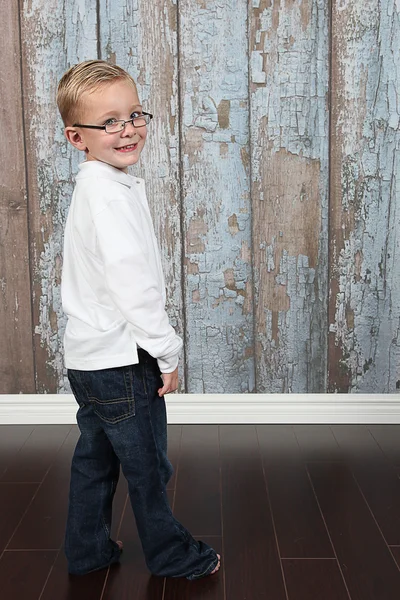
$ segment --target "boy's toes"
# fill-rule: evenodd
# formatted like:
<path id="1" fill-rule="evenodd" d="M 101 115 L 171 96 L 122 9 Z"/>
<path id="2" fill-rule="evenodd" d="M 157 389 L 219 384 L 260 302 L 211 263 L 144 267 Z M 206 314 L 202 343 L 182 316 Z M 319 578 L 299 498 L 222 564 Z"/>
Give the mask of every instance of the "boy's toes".
<path id="1" fill-rule="evenodd" d="M 214 570 L 210 573 L 211 575 L 217 572 L 220 568 L 220 558 L 221 558 L 219 554 L 217 554 L 218 559 L 218 563 Z"/>

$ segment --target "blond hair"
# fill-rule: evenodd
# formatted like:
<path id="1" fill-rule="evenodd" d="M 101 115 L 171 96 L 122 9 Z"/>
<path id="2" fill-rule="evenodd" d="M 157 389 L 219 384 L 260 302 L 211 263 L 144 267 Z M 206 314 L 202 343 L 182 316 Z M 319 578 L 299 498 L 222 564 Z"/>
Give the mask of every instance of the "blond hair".
<path id="1" fill-rule="evenodd" d="M 57 95 L 57 105 L 65 126 L 70 126 L 79 120 L 78 117 L 81 107 L 81 98 L 84 93 L 90 93 L 102 86 L 117 80 L 125 80 L 132 84 L 136 90 L 136 85 L 133 79 L 125 70 L 118 66 L 110 64 L 101 60 L 90 60 L 76 64 L 71 67 L 63 76 L 58 84 Z"/>

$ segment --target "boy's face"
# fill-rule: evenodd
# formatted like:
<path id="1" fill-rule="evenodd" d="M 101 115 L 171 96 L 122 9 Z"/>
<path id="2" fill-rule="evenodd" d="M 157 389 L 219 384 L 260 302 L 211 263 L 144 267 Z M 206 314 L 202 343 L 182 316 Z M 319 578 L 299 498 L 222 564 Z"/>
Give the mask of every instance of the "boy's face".
<path id="1" fill-rule="evenodd" d="M 90 161 L 97 160 L 111 165 L 127 173 L 127 167 L 137 163 L 146 140 L 147 132 L 146 126 L 136 128 L 130 123 L 126 123 L 124 130 L 116 133 L 107 133 L 103 130 L 89 129 L 78 127 L 66 127 L 65 133 L 68 140 L 76 147 L 86 152 L 86 159 Z M 126 80 L 118 80 L 110 84 L 106 85 L 91 93 L 86 93 L 82 99 L 82 107 L 79 123 L 87 125 L 103 125 L 111 119 L 121 120 L 128 120 L 134 112 L 141 112 L 142 108 L 135 87 Z"/>

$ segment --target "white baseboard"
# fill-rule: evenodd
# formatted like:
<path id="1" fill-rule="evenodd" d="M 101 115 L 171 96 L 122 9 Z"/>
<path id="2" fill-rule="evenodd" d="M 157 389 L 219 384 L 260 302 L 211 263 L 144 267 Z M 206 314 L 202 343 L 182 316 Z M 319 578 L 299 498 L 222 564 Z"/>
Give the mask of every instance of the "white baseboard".
<path id="1" fill-rule="evenodd" d="M 211 394 L 175 394 L 167 396 L 168 423 L 173 424 L 233 424 L 266 423 L 299 424 L 303 423 L 316 424 L 400 424 L 400 395 L 393 394 Z M 75 424 L 77 406 L 72 395 L 65 394 L 55 395 L 0 395 L 0 424 Z"/>

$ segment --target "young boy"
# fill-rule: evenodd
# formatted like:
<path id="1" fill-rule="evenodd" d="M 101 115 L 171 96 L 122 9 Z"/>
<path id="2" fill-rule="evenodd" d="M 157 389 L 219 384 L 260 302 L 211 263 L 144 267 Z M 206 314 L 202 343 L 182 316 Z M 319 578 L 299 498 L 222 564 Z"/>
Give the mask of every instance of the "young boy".
<path id="1" fill-rule="evenodd" d="M 63 307 L 68 319 L 65 335 L 65 361 L 72 390 L 79 406 L 77 421 L 81 434 L 73 456 L 65 549 L 70 574 L 84 574 L 119 561 L 123 543 L 110 540 L 112 503 L 121 467 L 128 482 L 130 498 L 148 568 L 155 575 L 198 579 L 219 570 L 219 555 L 205 543 L 196 541 L 173 516 L 167 500 L 166 486 L 173 469 L 167 458 L 166 412 L 163 394 L 175 391 L 178 385 L 178 358 L 182 342 L 169 323 L 165 308 L 165 287 L 158 247 L 146 198 L 143 180 L 129 175 L 126 168 L 137 163 L 146 140 L 147 126 L 153 116 L 142 111 L 134 80 L 122 69 L 94 59 L 75 65 L 64 74 L 58 86 L 57 104 L 65 125 L 65 137 L 77 149 L 85 152 L 86 161 L 80 165 L 65 230 L 62 288 Z"/>

